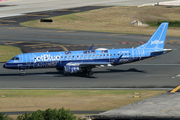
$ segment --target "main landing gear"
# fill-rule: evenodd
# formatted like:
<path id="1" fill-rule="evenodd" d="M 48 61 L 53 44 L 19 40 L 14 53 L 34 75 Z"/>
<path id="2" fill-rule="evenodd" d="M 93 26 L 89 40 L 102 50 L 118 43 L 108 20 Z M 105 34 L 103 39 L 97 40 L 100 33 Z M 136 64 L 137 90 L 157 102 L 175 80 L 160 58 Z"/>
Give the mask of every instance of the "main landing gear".
<path id="1" fill-rule="evenodd" d="M 20 69 L 21 73 L 21 76 L 24 76 L 25 74 L 25 69 Z"/>
<path id="2" fill-rule="evenodd" d="M 92 76 L 93 75 L 93 71 L 91 70 L 87 70 L 87 73 L 85 73 L 89 76 Z"/>
<path id="3" fill-rule="evenodd" d="M 93 72 L 91 68 L 84 68 L 86 69 L 82 69 L 81 72 L 86 75 L 88 76 L 92 76 L 94 72 Z"/>

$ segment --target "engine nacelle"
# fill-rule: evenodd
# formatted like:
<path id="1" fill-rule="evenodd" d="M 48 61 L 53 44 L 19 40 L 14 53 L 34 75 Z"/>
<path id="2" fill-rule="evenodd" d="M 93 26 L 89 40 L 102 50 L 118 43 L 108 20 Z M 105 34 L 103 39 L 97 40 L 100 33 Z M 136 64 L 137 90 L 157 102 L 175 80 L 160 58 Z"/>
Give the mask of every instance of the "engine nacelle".
<path id="1" fill-rule="evenodd" d="M 64 65 L 64 72 L 67 73 L 76 73 L 81 71 L 81 69 L 77 66 L 66 65 L 65 67 Z"/>

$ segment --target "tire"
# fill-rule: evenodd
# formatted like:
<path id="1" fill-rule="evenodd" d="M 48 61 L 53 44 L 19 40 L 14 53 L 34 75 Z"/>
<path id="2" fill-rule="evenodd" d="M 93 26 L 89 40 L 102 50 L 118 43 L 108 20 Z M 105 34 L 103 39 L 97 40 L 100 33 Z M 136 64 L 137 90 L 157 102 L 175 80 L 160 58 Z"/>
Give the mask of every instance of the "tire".
<path id="1" fill-rule="evenodd" d="M 21 76 L 24 76 L 25 74 L 26 73 L 21 73 Z"/>
<path id="2" fill-rule="evenodd" d="M 92 76 L 93 75 L 93 71 L 91 70 L 90 69 L 87 73 L 88 76 Z"/>

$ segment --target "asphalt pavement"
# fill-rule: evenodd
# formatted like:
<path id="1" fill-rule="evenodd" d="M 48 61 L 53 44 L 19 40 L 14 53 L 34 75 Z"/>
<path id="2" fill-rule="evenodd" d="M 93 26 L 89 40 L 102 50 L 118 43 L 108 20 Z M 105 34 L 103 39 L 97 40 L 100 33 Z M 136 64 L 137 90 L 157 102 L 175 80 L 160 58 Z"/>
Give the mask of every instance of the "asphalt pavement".
<path id="1" fill-rule="evenodd" d="M 167 89 L 176 87 L 179 83 L 179 78 L 175 76 L 179 73 L 180 68 L 179 65 L 179 58 L 180 60 L 179 51 L 179 42 L 180 38 L 176 37 L 167 37 L 165 48 L 173 49 L 173 51 L 169 53 L 150 59 L 130 64 L 122 65 L 114 67 L 97 68 L 93 69 L 94 73 L 94 76 L 90 77 L 84 75 L 78 74 L 68 76 L 64 76 L 62 72 L 59 72 L 55 69 L 40 69 L 26 70 L 26 75 L 22 77 L 19 70 L 11 70 L 0 67 L 0 88 L 167 88 Z M 99 48 L 129 48 L 138 46 L 139 44 L 148 40 L 150 36 L 146 35 L 119 34 L 105 33 L 86 32 L 80 31 L 68 31 L 58 30 L 44 29 L 26 28 L 22 27 L 14 28 L 11 26 L 4 26 L 0 28 L 0 44 L 5 45 L 11 45 L 20 47 L 28 50 L 25 52 L 44 52 L 54 50 L 54 51 L 58 50 L 63 51 L 65 48 L 69 50 L 84 50 L 88 49 L 93 44 L 95 44 L 94 49 Z M 3 66 L 3 62 L 0 65 Z"/>

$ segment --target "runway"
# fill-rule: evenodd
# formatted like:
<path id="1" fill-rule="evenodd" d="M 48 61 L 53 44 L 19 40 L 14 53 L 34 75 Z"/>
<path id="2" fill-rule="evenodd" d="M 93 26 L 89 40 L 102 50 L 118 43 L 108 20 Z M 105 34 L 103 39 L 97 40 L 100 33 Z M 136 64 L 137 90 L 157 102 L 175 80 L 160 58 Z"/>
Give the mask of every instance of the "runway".
<path id="1" fill-rule="evenodd" d="M 97 68 L 93 69 L 94 73 L 94 76 L 90 77 L 79 74 L 75 75 L 65 76 L 60 72 L 55 69 L 40 69 L 26 70 L 26 75 L 22 77 L 18 70 L 10 70 L 0 67 L 0 89 L 27 88 L 41 89 L 46 88 L 52 88 L 56 89 L 65 88 L 83 88 L 87 89 L 92 88 L 131 88 L 167 88 L 167 89 L 176 87 L 179 83 L 179 78 L 175 75 L 179 74 L 180 66 L 180 58 L 179 54 L 180 44 L 180 38 L 176 37 L 167 37 L 166 40 L 165 48 L 169 49 L 173 49 L 173 51 L 164 55 L 156 57 L 151 59 L 129 64 L 113 67 Z M 89 49 L 92 44 L 96 44 L 93 49 L 100 48 L 129 48 L 136 47 L 148 41 L 150 37 L 149 35 L 142 35 L 122 34 L 104 33 L 86 32 L 80 31 L 58 30 L 49 29 L 31 28 L 24 27 L 20 26 L 15 22 L 8 22 L 9 26 L 3 25 L 0 28 L 0 45 L 10 45 L 20 47 L 24 53 L 32 52 L 63 51 L 81 50 L 85 50 Z M 0 66 L 3 66 L 3 63 L 0 63 Z M 17 17 L 14 20 L 18 20 Z M 155 27 L 154 31 L 157 29 Z M 13 21 L 12 17 L 11 21 Z"/>

